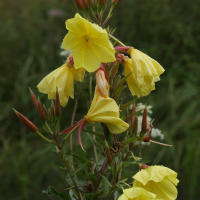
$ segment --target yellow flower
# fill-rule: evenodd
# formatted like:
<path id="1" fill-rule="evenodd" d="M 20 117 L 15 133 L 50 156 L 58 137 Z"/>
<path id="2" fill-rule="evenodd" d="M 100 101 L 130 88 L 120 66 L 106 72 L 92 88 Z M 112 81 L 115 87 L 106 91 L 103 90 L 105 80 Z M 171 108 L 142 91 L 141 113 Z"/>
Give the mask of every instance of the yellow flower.
<path id="1" fill-rule="evenodd" d="M 66 21 L 66 27 L 69 31 L 65 37 L 62 44 L 63 48 L 67 50 L 73 50 L 74 61 L 75 67 L 76 69 L 80 68 L 84 68 L 89 72 L 93 72 L 99 68 L 101 62 L 106 63 L 110 62 L 114 62 L 116 60 L 115 55 L 115 51 L 112 45 L 109 40 L 106 30 L 103 29 L 97 25 L 90 22 L 83 18 L 77 13 L 73 19 L 70 19 Z"/>
<path id="2" fill-rule="evenodd" d="M 165 200 L 175 200 L 177 197 L 177 192 L 178 194 L 176 187 L 179 181 L 176 177 L 177 177 L 177 173 L 170 169 L 166 167 L 162 166 L 152 166 L 145 169 L 143 169 L 133 176 L 133 177 L 135 180 L 133 186 L 134 187 L 140 187 L 146 189 L 146 190 L 155 194 L 156 194 L 156 197 Z"/>
<path id="3" fill-rule="evenodd" d="M 153 90 L 155 90 L 155 82 L 159 81 L 160 80 L 159 76 L 165 71 L 163 67 L 156 61 L 145 54 L 136 49 L 132 48 L 129 52 L 131 59 L 128 59 L 128 61 L 125 61 L 125 76 L 131 73 L 131 74 L 127 79 L 128 86 L 130 90 L 133 95 L 137 95 L 138 98 L 142 96 L 146 96 Z"/>
<path id="4" fill-rule="evenodd" d="M 42 93 L 48 94 L 48 99 L 55 99 L 56 91 L 56 86 L 58 89 L 61 104 L 64 108 L 65 107 L 69 99 L 69 95 L 73 100 L 74 96 L 74 79 L 82 82 L 84 77 L 85 70 L 82 68 L 81 68 L 77 70 L 73 67 L 70 67 L 67 62 L 49 74 L 37 85 L 38 90 Z"/>
<path id="5" fill-rule="evenodd" d="M 86 116 L 85 117 L 88 123 L 94 122 L 98 122 L 105 123 L 111 133 L 115 133 L 116 134 L 121 133 L 125 131 L 129 128 L 129 125 L 119 118 L 119 108 L 114 99 L 108 97 L 108 98 L 101 97 L 97 92 L 95 89 L 95 94 L 90 108 Z"/>
<path id="6" fill-rule="evenodd" d="M 151 200 L 149 199 L 159 200 L 156 197 L 156 195 L 142 188 L 136 187 L 132 188 L 123 190 L 123 194 L 117 199 L 120 200 Z"/>

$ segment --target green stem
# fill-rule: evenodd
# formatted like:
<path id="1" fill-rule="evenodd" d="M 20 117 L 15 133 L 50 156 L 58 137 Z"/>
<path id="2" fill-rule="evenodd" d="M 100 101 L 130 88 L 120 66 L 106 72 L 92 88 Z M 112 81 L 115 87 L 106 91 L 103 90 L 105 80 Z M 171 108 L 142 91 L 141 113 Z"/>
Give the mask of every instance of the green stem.
<path id="1" fill-rule="evenodd" d="M 116 185 L 114 184 L 110 189 L 110 190 L 106 196 L 104 200 L 107 200 L 110 196 L 111 192 L 112 194 L 113 187 Z"/>
<path id="2" fill-rule="evenodd" d="M 126 45 L 124 44 L 116 38 L 110 34 L 108 33 L 109 36 L 117 42 L 123 46 L 126 47 Z"/>
<path id="3" fill-rule="evenodd" d="M 139 161 L 138 160 L 134 155 L 132 151 L 130 152 L 132 156 L 135 161 Z M 141 166 L 140 162 L 138 165 L 141 167 Z"/>
<path id="4" fill-rule="evenodd" d="M 62 149 L 65 143 L 66 140 L 67 142 L 67 140 L 71 134 L 72 134 L 74 130 L 78 128 L 81 124 L 82 123 L 79 124 L 72 129 L 65 137 L 62 141 L 61 143 L 61 147 Z"/>
<path id="5" fill-rule="evenodd" d="M 108 21 L 112 14 L 111 14 L 113 9 L 115 5 L 113 3 L 106 18 L 104 22 L 103 23 L 103 28 Z"/>
<path id="6" fill-rule="evenodd" d="M 47 122 L 46 120 L 45 123 L 45 124 L 47 128 L 52 135 L 54 135 L 52 131 Z"/>
<path id="7" fill-rule="evenodd" d="M 39 136 L 45 140 L 50 143 L 56 143 L 52 140 L 47 139 L 45 136 L 44 136 L 37 130 L 36 132 Z"/>

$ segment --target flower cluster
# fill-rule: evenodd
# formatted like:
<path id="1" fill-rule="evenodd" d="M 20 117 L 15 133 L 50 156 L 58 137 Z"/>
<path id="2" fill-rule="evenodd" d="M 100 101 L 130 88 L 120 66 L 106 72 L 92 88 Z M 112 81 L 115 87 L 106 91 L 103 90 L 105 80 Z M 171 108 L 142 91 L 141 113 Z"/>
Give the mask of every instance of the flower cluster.
<path id="1" fill-rule="evenodd" d="M 68 31 L 63 40 L 62 47 L 68 52 L 61 54 L 69 57 L 64 64 L 43 78 L 37 86 L 39 92 L 47 94 L 50 99 L 55 99 L 55 106 L 52 100 L 51 108 L 47 109 L 31 91 L 31 96 L 44 128 L 47 133 L 50 133 L 53 140 L 50 140 L 40 133 L 37 127 L 20 113 L 15 111 L 17 115 L 30 130 L 37 134 L 48 142 L 56 146 L 55 152 L 62 161 L 74 185 L 71 189 L 74 188 L 77 198 L 81 200 L 81 191 L 84 195 L 90 193 L 95 196 L 84 196 L 84 199 L 92 198 L 97 199 L 101 199 L 103 190 L 99 189 L 102 178 L 111 185 L 109 193 L 104 187 L 105 194 L 103 194 L 105 200 L 107 200 L 112 192 L 122 189 L 123 193 L 118 200 L 137 200 L 141 199 L 174 200 L 177 198 L 177 191 L 176 187 L 178 183 L 177 173 L 163 166 L 148 166 L 142 163 L 141 158 L 135 157 L 132 151 L 134 147 L 144 142 L 149 142 L 167 146 L 171 146 L 150 140 L 153 133 L 154 135 L 153 122 L 148 118 L 147 114 L 151 109 L 147 106 L 142 106 L 138 102 L 140 97 L 148 96 L 151 91 L 155 90 L 155 82 L 160 81 L 160 76 L 165 70 L 159 63 L 147 55 L 132 47 L 124 45 L 123 43 L 113 36 L 114 31 L 109 28 L 103 29 L 112 15 L 112 10 L 119 0 L 112 0 L 110 12 L 103 23 L 102 20 L 103 12 L 107 5 L 107 0 L 76 0 L 76 4 L 84 17 L 77 13 L 74 18 L 67 20 L 65 24 Z M 73 118 L 71 126 L 60 132 L 59 127 L 59 122 L 61 115 L 61 109 L 59 105 L 66 106 L 70 97 L 74 100 L 74 81 L 83 82 L 85 73 L 95 73 L 96 82 L 93 99 L 91 97 L 90 107 L 86 115 L 75 124 Z M 66 148 L 65 143 L 67 140 L 76 129 L 78 129 L 78 141 L 83 150 L 82 137 L 82 132 L 86 132 L 95 135 L 91 140 L 95 147 L 99 148 L 101 153 L 105 158 L 100 170 L 94 170 L 96 166 L 96 162 L 82 158 L 77 155 L 72 155 L 83 163 L 75 172 L 71 156 L 66 156 Z M 128 185 L 121 177 L 123 166 L 137 164 L 140 166 L 140 171 L 133 175 L 134 181 L 133 186 Z M 136 98 L 125 104 L 120 96 L 126 85 L 122 85 L 126 82 L 132 96 L 136 96 Z M 77 171 L 85 171 L 81 174 L 85 177 L 86 181 L 81 190 L 77 187 L 77 177 L 74 177 Z M 103 134 L 96 132 L 94 126 L 92 131 L 85 129 L 86 125 L 97 122 L 102 124 Z M 50 187 L 45 193 L 50 194 L 54 194 L 64 199 L 70 199 L 61 193 Z M 117 71 L 122 63 L 125 77 L 121 77 Z M 105 172 L 109 172 L 113 175 L 110 183 L 105 176 Z M 60 144 L 59 137 L 65 136 Z M 89 17 L 92 12 L 94 21 Z M 129 109 L 131 105 L 131 112 L 129 115 Z M 142 116 L 138 114 L 143 111 Z"/>

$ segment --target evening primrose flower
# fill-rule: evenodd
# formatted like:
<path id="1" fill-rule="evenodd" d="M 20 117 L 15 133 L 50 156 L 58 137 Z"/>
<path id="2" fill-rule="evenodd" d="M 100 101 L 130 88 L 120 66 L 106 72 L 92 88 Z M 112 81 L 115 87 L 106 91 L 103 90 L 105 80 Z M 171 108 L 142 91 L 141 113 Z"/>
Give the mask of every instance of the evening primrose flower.
<path id="1" fill-rule="evenodd" d="M 78 69 L 73 68 L 75 67 L 70 67 L 70 66 L 67 61 L 66 63 L 49 74 L 37 85 L 38 90 L 42 93 L 48 94 L 48 99 L 55 99 L 56 93 L 56 88 L 57 86 L 60 98 L 60 102 L 63 107 L 65 107 L 69 99 L 69 97 L 74 98 L 74 79 L 82 82 L 84 77 L 85 69 L 82 68 Z"/>
<path id="2" fill-rule="evenodd" d="M 165 71 L 163 67 L 156 61 L 145 54 L 136 49 L 132 48 L 131 48 L 129 52 L 131 59 L 128 59 L 125 63 L 125 76 L 126 76 L 131 73 L 131 74 L 127 79 L 128 86 L 130 90 L 133 95 L 137 95 L 138 98 L 142 96 L 146 96 L 153 90 L 155 90 L 155 82 L 159 81 L 160 80 L 159 76 Z"/>
<path id="3" fill-rule="evenodd" d="M 99 95 L 99 93 L 95 89 L 95 94 L 89 110 L 86 116 L 74 125 L 71 127 L 67 129 L 62 131 L 60 134 L 65 134 L 69 133 L 72 129 L 76 127 L 78 128 L 79 127 L 78 137 L 79 143 L 81 147 L 82 148 L 81 136 L 83 127 L 87 124 L 89 123 L 96 122 L 105 123 L 111 133 L 117 134 L 121 133 L 125 131 L 129 128 L 129 125 L 119 118 L 119 108 L 114 99 L 110 98 L 105 98 Z"/>
<path id="4" fill-rule="evenodd" d="M 115 51 L 113 46 L 109 40 L 107 32 L 99 26 L 90 22 L 83 18 L 77 13 L 73 19 L 70 19 L 66 21 L 66 27 L 69 31 L 66 35 L 63 41 L 62 45 L 64 49 L 69 50 L 73 50 L 75 69 L 81 68 L 85 68 L 88 72 L 93 72 L 99 68 L 101 62 L 106 63 L 110 62 L 114 62 L 116 60 L 115 55 Z"/>
<path id="5" fill-rule="evenodd" d="M 123 194 L 117 199 L 120 200 L 151 200 L 149 199 L 159 200 L 156 197 L 156 195 L 142 188 L 138 187 L 133 187 L 135 188 L 131 188 L 123 190 Z"/>
<path id="6" fill-rule="evenodd" d="M 178 194 L 176 187 L 179 181 L 176 177 L 177 177 L 177 173 L 170 169 L 166 167 L 162 166 L 150 166 L 149 168 L 143 169 L 133 176 L 133 177 L 135 180 L 133 185 L 133 189 L 135 187 L 140 187 L 146 189 L 146 190 L 155 194 L 156 194 L 156 197 L 165 200 L 175 200 L 177 197 L 177 192 Z"/>

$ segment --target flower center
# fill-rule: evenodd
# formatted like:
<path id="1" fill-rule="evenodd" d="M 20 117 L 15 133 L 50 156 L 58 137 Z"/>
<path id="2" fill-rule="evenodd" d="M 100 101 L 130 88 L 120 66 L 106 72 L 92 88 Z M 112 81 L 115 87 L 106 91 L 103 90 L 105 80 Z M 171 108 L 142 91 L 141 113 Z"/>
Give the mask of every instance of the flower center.
<path id="1" fill-rule="evenodd" d="M 90 36 L 89 35 L 85 35 L 84 37 L 83 35 L 83 38 L 87 44 L 88 40 L 89 42 Z"/>

